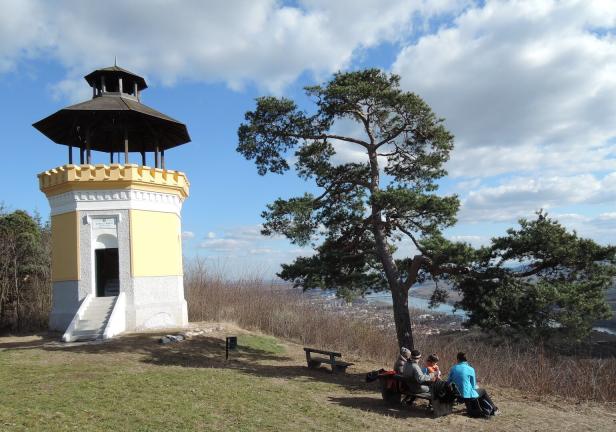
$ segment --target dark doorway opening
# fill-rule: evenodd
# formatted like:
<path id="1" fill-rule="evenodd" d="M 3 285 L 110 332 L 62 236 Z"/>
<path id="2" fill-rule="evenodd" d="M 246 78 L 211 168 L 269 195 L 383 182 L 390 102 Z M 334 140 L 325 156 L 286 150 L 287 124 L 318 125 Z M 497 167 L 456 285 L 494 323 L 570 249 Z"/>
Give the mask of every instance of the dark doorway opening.
<path id="1" fill-rule="evenodd" d="M 106 249 L 99 249 L 95 250 L 96 269 L 96 297 L 113 296 L 117 296 L 119 293 L 119 257 L 117 248 L 108 248 Z"/>

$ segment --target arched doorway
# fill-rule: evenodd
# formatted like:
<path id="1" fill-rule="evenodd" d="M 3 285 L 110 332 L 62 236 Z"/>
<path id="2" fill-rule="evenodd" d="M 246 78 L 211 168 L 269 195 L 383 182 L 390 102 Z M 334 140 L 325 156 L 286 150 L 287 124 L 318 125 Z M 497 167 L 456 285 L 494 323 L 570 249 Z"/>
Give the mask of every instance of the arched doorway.
<path id="1" fill-rule="evenodd" d="M 95 277 L 96 287 L 95 291 L 97 297 L 116 296 L 119 294 L 119 257 L 117 241 L 117 237 L 111 234 L 101 234 L 96 238 L 95 249 Z"/>

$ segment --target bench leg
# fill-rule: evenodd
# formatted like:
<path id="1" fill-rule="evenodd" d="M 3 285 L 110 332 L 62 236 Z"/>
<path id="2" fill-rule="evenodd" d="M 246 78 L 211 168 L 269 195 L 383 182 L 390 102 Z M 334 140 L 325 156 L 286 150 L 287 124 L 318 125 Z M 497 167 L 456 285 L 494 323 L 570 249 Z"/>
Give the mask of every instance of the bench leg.
<path id="1" fill-rule="evenodd" d="M 312 369 L 316 369 L 320 367 L 321 363 L 321 362 L 317 360 L 312 360 L 312 359 L 308 361 L 308 367 Z"/>
<path id="2" fill-rule="evenodd" d="M 347 366 L 343 365 L 336 364 L 335 367 L 333 364 L 332 367 L 333 371 L 336 372 L 345 373 L 346 371 Z"/>

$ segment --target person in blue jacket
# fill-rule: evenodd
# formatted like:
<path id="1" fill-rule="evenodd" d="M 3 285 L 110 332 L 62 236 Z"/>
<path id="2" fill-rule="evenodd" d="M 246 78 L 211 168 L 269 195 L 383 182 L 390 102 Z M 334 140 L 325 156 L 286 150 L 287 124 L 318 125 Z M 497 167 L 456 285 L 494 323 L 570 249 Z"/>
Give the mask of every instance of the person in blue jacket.
<path id="1" fill-rule="evenodd" d="M 490 398 L 485 389 L 478 388 L 476 384 L 476 376 L 474 368 L 469 364 L 465 353 L 460 351 L 457 355 L 457 359 L 458 363 L 451 368 L 448 378 L 448 382 L 453 382 L 457 387 L 462 397 L 468 405 L 468 402 L 474 399 L 481 398 L 487 400 L 494 409 L 494 414 L 498 413 L 498 409 Z"/>

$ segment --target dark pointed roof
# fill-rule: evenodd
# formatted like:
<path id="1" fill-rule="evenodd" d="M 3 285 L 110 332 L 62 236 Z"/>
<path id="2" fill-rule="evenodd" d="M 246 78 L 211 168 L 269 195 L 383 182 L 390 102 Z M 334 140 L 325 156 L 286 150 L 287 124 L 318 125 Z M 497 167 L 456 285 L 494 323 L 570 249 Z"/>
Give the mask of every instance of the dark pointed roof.
<path id="1" fill-rule="evenodd" d="M 123 78 L 126 77 L 133 79 L 137 84 L 140 91 L 148 87 L 144 78 L 134 73 L 120 67 L 116 65 L 106 68 L 98 69 L 92 72 L 84 77 L 87 82 L 92 86 L 96 86 L 100 81 L 100 76 L 103 75 L 109 75 L 109 74 L 122 76 Z"/>
<path id="2" fill-rule="evenodd" d="M 190 138 L 186 126 L 177 120 L 141 103 L 138 95 L 115 92 L 95 91 L 93 99 L 66 107 L 32 125 L 55 143 L 77 147 L 84 146 L 86 136 L 90 136 L 90 149 L 108 152 L 124 151 L 124 134 L 128 135 L 128 150 L 132 152 L 155 151 L 156 147 L 165 150 L 189 142 Z M 134 79 L 138 78 L 137 85 L 147 87 L 144 79 L 117 66 L 99 69 L 84 77 L 96 88 L 102 90 L 98 85 L 101 75 L 111 79 L 129 75 Z"/>
<path id="3" fill-rule="evenodd" d="M 165 150 L 189 142 L 190 138 L 186 126 L 182 123 L 139 102 L 126 98 L 114 96 L 100 96 L 88 101 L 67 107 L 32 125 L 55 143 L 80 147 L 84 141 L 87 128 L 91 130 L 91 149 L 108 152 L 123 150 L 123 133 L 125 127 L 128 132 L 129 152 L 154 151 L 157 144 L 159 148 Z"/>

